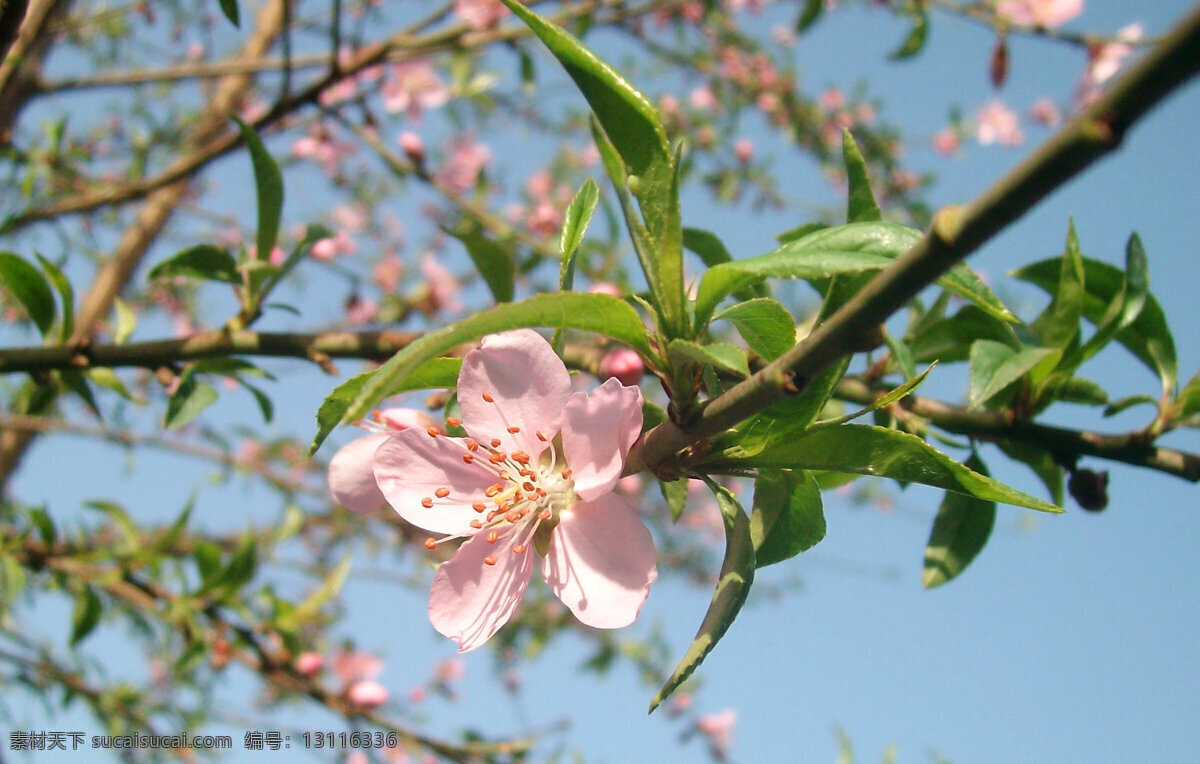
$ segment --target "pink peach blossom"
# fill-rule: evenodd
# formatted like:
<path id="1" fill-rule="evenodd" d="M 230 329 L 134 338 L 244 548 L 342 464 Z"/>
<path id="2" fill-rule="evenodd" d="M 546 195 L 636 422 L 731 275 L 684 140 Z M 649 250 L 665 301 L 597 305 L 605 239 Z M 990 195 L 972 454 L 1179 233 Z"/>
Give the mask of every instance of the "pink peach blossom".
<path id="1" fill-rule="evenodd" d="M 491 158 L 490 150 L 484 145 L 475 141 L 469 137 L 461 137 L 452 144 L 450 158 L 436 173 L 436 180 L 457 192 L 467 191 L 475 185 L 481 172 Z"/>
<path id="2" fill-rule="evenodd" d="M 753 156 L 754 149 L 754 145 L 752 140 L 748 138 L 741 138 L 734 142 L 733 151 L 736 158 L 741 164 L 748 164 Z"/>
<path id="3" fill-rule="evenodd" d="M 1052 127 L 1058 124 L 1061 119 L 1058 109 L 1052 100 L 1046 97 L 1042 97 L 1035 101 L 1030 110 L 1030 116 L 1033 121 L 1037 123 Z"/>
<path id="4" fill-rule="evenodd" d="M 641 431 L 641 391 L 610 379 L 590 394 L 575 391 L 565 366 L 542 336 L 527 328 L 488 336 L 463 361 L 457 387 L 466 438 L 409 430 L 393 435 L 374 451 L 375 476 L 383 495 L 405 520 L 450 540 L 465 539 L 452 558 L 439 566 L 431 591 L 428 614 L 436 630 L 457 642 L 461 653 L 481 646 L 508 621 L 524 593 L 536 564 L 551 590 L 585 626 L 616 629 L 634 622 L 657 575 L 654 540 L 632 506 L 613 492 L 623 472 L 625 457 Z M 427 548 L 442 543 L 430 538 Z"/>
<path id="5" fill-rule="evenodd" d="M 702 716 L 696 721 L 696 729 L 707 738 L 714 752 L 718 758 L 723 759 L 727 756 L 729 748 L 732 742 L 732 736 L 737 716 L 735 709 L 726 709 L 719 712 Z"/>
<path id="6" fill-rule="evenodd" d="M 411 132 L 403 132 L 398 137 L 398 142 L 408 159 L 415 164 L 419 165 L 423 163 L 425 156 L 424 142 L 418 134 Z"/>
<path id="7" fill-rule="evenodd" d="M 1116 42 L 1095 46 L 1090 49 L 1088 62 L 1075 94 L 1076 106 L 1081 107 L 1091 102 L 1097 95 L 1099 86 L 1114 76 L 1124 63 L 1134 52 L 1133 44 L 1143 38 L 1144 32 L 1141 23 L 1134 23 L 1120 29 L 1116 36 Z"/>
<path id="8" fill-rule="evenodd" d="M 453 274 L 429 254 L 422 261 L 420 266 L 422 274 L 426 280 L 426 284 L 431 310 L 435 312 L 443 310 L 451 312 L 459 312 L 463 306 L 457 296 L 460 289 L 458 281 Z"/>
<path id="9" fill-rule="evenodd" d="M 384 109 L 390 113 L 405 112 L 410 119 L 419 119 L 423 111 L 439 108 L 449 100 L 449 91 L 428 61 L 424 59 L 399 62 L 390 69 L 380 91 Z"/>
<path id="10" fill-rule="evenodd" d="M 356 513 L 369 513 L 387 503 L 376 484 L 375 477 L 370 461 L 375 449 L 393 433 L 414 427 L 423 431 L 435 426 L 435 422 L 429 415 L 415 409 L 399 408 L 389 408 L 376 411 L 370 421 L 362 424 L 371 433 L 360 437 L 339 449 L 330 460 L 328 471 L 328 484 L 332 495 L 339 504 Z"/>
<path id="11" fill-rule="evenodd" d="M 1018 146 L 1023 142 L 1024 137 L 1019 124 L 1019 118 L 1016 113 L 1011 110 L 998 100 L 993 100 L 980 109 L 976 114 L 977 126 L 977 139 L 980 144 L 987 145 L 997 143 L 1007 146 Z"/>
<path id="12" fill-rule="evenodd" d="M 356 681 L 376 678 L 382 670 L 382 660 L 371 654 L 363 651 L 341 650 L 332 657 L 331 668 L 343 684 L 348 686 Z"/>
<path id="13" fill-rule="evenodd" d="M 1014 24 L 1022 26 L 1034 26 L 1050 29 L 1055 28 L 1078 16 L 1083 10 L 1084 0 L 1001 0 L 996 7 L 996 13 Z"/>
<path id="14" fill-rule="evenodd" d="M 378 682 L 373 680 L 359 680 L 351 684 L 346 691 L 346 700 L 351 704 L 361 709 L 372 710 L 380 707 L 387 702 L 389 694 L 386 688 Z"/>
<path id="15" fill-rule="evenodd" d="M 318 240 L 312 245 L 311 254 L 314 259 L 325 261 L 329 261 L 340 255 L 353 255 L 357 250 L 357 244 L 343 231 L 339 231 L 335 236 Z"/>
<path id="16" fill-rule="evenodd" d="M 310 677 L 317 675 L 324 669 L 324 658 L 318 653 L 309 651 L 302 653 L 297 657 L 294 664 L 296 672 L 303 676 Z"/>
<path id="17" fill-rule="evenodd" d="M 602 294 L 618 297 L 622 297 L 624 293 L 617 285 L 606 282 L 597 282 L 587 289 L 587 293 Z"/>
<path id="18" fill-rule="evenodd" d="M 949 156 L 957 153 L 960 149 L 960 139 L 957 131 L 953 128 L 948 127 L 935 134 L 932 141 L 933 150 L 942 156 Z"/>
<path id="19" fill-rule="evenodd" d="M 510 11 L 498 0 L 454 0 L 454 12 L 458 19 L 474 29 L 482 30 L 495 27 Z"/>

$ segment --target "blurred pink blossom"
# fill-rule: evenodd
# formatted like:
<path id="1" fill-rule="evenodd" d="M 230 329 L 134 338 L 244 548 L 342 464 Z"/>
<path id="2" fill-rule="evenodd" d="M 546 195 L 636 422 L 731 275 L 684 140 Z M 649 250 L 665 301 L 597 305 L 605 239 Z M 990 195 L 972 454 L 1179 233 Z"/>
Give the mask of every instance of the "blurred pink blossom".
<path id="1" fill-rule="evenodd" d="M 387 689 L 377 681 L 371 680 L 360 680 L 352 683 L 346 690 L 346 700 L 351 704 L 362 709 L 369 710 L 378 708 L 387 702 L 389 695 Z"/>
<path id="2" fill-rule="evenodd" d="M 754 145 L 752 140 L 748 138 L 741 138 L 734 142 L 733 149 L 734 155 L 741 164 L 748 164 L 753 156 L 754 149 Z"/>
<path id="3" fill-rule="evenodd" d="M 312 677 L 320 673 L 324 667 L 324 658 L 318 653 L 309 651 L 300 654 L 295 661 L 295 670 L 303 676 Z"/>
<path id="4" fill-rule="evenodd" d="M 363 299 L 353 295 L 346 303 L 345 308 L 347 320 L 354 324 L 362 324 L 369 323 L 375 319 L 378 314 L 379 310 L 378 304 L 372 299 Z"/>
<path id="5" fill-rule="evenodd" d="M 1008 146 L 1018 146 L 1023 142 L 1024 137 L 1020 127 L 1018 115 L 998 100 L 993 100 L 977 111 L 976 115 L 977 125 L 977 139 L 981 145 L 989 145 L 993 143 Z"/>
<path id="6" fill-rule="evenodd" d="M 436 174 L 437 181 L 454 191 L 461 192 L 471 189 L 476 183 L 482 171 L 491 158 L 490 149 L 466 135 L 457 139 L 450 147 L 451 153 L 449 158 Z"/>
<path id="7" fill-rule="evenodd" d="M 494 27 L 510 12 L 499 0 L 454 0 L 454 13 L 459 20 L 476 30 L 482 30 Z"/>
<path id="8" fill-rule="evenodd" d="M 644 363 L 636 351 L 626 348 L 622 348 L 610 352 L 601 359 L 599 366 L 600 377 L 604 379 L 615 378 L 624 385 L 629 386 L 636 385 L 642 378 L 644 374 Z"/>
<path id="9" fill-rule="evenodd" d="M 372 279 L 384 292 L 391 293 L 396 291 L 404 269 L 403 262 L 400 257 L 393 253 L 382 258 L 372 269 Z"/>
<path id="10" fill-rule="evenodd" d="M 1022 26 L 1034 26 L 1050 29 L 1055 28 L 1078 16 L 1083 10 L 1084 0 L 1000 0 L 996 7 L 996 13 L 1014 24 Z"/>
<path id="11" fill-rule="evenodd" d="M 422 110 L 439 108 L 449 100 L 449 91 L 428 60 L 424 59 L 398 62 L 392 66 L 381 89 L 382 102 L 385 110 L 391 113 L 405 112 L 410 119 L 419 119 Z"/>
<path id="12" fill-rule="evenodd" d="M 707 738 L 714 752 L 718 757 L 723 759 L 727 756 L 730 745 L 737 716 L 735 709 L 726 709 L 719 712 L 699 717 L 696 722 L 696 729 Z"/>
<path id="13" fill-rule="evenodd" d="M 354 255 L 357 251 L 357 245 L 344 231 L 340 231 L 334 236 L 318 240 L 312 245 L 311 254 L 314 259 L 325 261 L 329 261 L 340 255 Z"/>
<path id="14" fill-rule="evenodd" d="M 597 282 L 588 288 L 587 292 L 595 294 L 603 294 L 615 297 L 621 297 L 624 293 L 617 285 L 606 282 Z"/>
<path id="15" fill-rule="evenodd" d="M 439 681 L 444 682 L 461 681 L 465 675 L 465 664 L 462 659 L 455 657 L 440 660 L 435 664 L 434 671 L 435 678 Z"/>
<path id="16" fill-rule="evenodd" d="M 1124 63 L 1132 54 L 1134 50 L 1133 45 L 1143 37 L 1144 31 L 1141 23 L 1133 23 L 1119 30 L 1116 35 L 1116 42 L 1090 47 L 1089 52 L 1089 60 L 1075 94 L 1076 107 L 1082 107 L 1091 102 L 1097 95 L 1099 86 L 1114 76 Z"/>
<path id="17" fill-rule="evenodd" d="M 420 165 L 424 162 L 425 154 L 424 143 L 420 136 L 415 133 L 406 131 L 400 134 L 397 141 L 408 159 L 416 165 Z"/>
<path id="18" fill-rule="evenodd" d="M 948 127 L 935 134 L 932 140 L 932 144 L 934 151 L 943 156 L 949 156 L 958 153 L 960 149 L 960 139 L 957 131 L 953 127 Z"/>
<path id="19" fill-rule="evenodd" d="M 446 311 L 454 313 L 462 310 L 463 306 L 457 296 L 460 289 L 458 281 L 453 274 L 429 254 L 422 261 L 420 266 L 422 274 L 426 278 L 427 296 L 432 312 Z"/>
<path id="20" fill-rule="evenodd" d="M 716 109 L 717 105 L 717 100 L 711 88 L 704 86 L 698 86 L 689 94 L 689 101 L 692 107 L 700 111 L 712 111 Z"/>
<path id="21" fill-rule="evenodd" d="M 1058 124 L 1061 120 L 1060 114 L 1056 106 L 1052 100 L 1043 96 L 1037 100 L 1030 109 L 1030 116 L 1033 121 L 1037 123 L 1052 127 Z"/>

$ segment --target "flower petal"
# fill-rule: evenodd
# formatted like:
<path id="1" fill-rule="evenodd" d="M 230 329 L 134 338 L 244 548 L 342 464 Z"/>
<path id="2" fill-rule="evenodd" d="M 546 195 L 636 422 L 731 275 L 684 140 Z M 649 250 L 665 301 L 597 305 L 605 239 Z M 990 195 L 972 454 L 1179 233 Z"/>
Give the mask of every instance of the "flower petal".
<path id="1" fill-rule="evenodd" d="M 650 585 L 657 577 L 655 545 L 649 531 L 632 506 L 621 497 L 611 493 L 593 502 L 579 502 L 563 513 L 552 535 L 548 555 L 542 562 L 542 572 L 550 588 L 583 624 L 598 628 L 621 628 L 633 622 L 647 597 Z"/>
<path id="2" fill-rule="evenodd" d="M 328 485 L 335 500 L 342 506 L 356 513 L 370 513 L 387 503 L 377 484 L 373 468 L 374 452 L 389 436 L 381 434 L 372 434 L 355 439 L 337 451 L 329 462 Z"/>
<path id="3" fill-rule="evenodd" d="M 407 521 L 430 532 L 459 535 L 474 532 L 469 523 L 480 516 L 472 507 L 472 503 L 486 501 L 484 490 L 498 481 L 495 471 L 485 466 L 484 460 L 476 460 L 469 464 L 462 459 L 467 452 L 464 439 L 440 435 L 431 438 L 427 431 L 408 429 L 391 436 L 375 452 L 374 473 L 378 486 L 386 500 Z M 439 488 L 450 492 L 445 496 L 438 496 Z"/>
<path id="4" fill-rule="evenodd" d="M 431 589 L 429 615 L 432 625 L 442 634 L 458 642 L 460 653 L 472 650 L 482 645 L 508 621 L 525 592 L 533 569 L 534 554 L 531 548 L 520 554 L 513 553 L 508 542 L 517 526 L 511 526 L 493 543 L 489 543 L 485 534 L 478 534 L 462 544 L 453 557 L 439 567 Z M 496 557 L 496 565 L 487 565 L 482 561 L 490 554 Z"/>
<path id="5" fill-rule="evenodd" d="M 640 433 L 642 424 L 642 395 L 639 388 L 624 386 L 615 379 L 610 379 L 590 394 L 575 393 L 563 408 L 561 430 L 565 459 L 573 474 L 575 492 L 586 501 L 592 501 L 613 490 L 624 468 L 625 457 Z"/>
<path id="6" fill-rule="evenodd" d="M 520 450 L 536 457 L 549 446 L 535 437 L 539 430 L 552 439 L 557 427 L 559 413 L 572 394 L 570 377 L 564 365 L 544 338 L 533 330 L 523 329 L 483 337 L 481 347 L 470 351 L 465 357 L 458 380 L 458 398 L 464 426 L 473 437 L 485 443 L 497 437 L 506 451 Z M 514 435 L 508 432 L 508 427 L 519 427 L 522 431 Z M 486 393 L 495 401 L 490 403 L 482 397 Z"/>

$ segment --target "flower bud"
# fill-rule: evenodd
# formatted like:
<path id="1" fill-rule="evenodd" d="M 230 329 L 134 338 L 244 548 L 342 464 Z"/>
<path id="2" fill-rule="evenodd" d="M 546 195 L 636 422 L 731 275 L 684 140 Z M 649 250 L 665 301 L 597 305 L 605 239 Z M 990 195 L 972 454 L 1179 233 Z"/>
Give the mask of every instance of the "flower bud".
<path id="1" fill-rule="evenodd" d="M 644 364 L 637 352 L 630 349 L 620 349 L 608 353 L 601 361 L 599 366 L 600 376 L 606 379 L 612 377 L 627 386 L 634 386 L 641 380 L 644 374 Z"/>

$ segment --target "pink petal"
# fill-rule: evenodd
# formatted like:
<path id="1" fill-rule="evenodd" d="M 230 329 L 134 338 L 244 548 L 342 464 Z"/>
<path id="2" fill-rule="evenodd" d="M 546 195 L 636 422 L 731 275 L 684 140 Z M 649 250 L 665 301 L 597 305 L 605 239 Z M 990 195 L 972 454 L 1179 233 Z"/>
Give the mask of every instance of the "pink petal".
<path id="1" fill-rule="evenodd" d="M 542 562 L 542 572 L 550 588 L 583 624 L 598 628 L 621 628 L 634 621 L 648 594 L 650 585 L 657 577 L 655 545 L 649 532 L 633 507 L 617 495 L 611 494 L 591 503 L 579 502 L 563 513 L 553 533 L 548 556 Z"/>
<path id="2" fill-rule="evenodd" d="M 373 460 L 376 449 L 389 437 L 380 433 L 357 438 L 338 450 L 330 461 L 328 473 L 328 485 L 335 500 L 344 507 L 356 513 L 369 513 L 383 506 L 386 501 L 376 482 L 373 466 Z"/>
<path id="3" fill-rule="evenodd" d="M 565 459 L 573 474 L 575 492 L 586 501 L 592 501 L 612 491 L 621 477 L 627 453 L 640 434 L 642 423 L 642 396 L 639 388 L 622 386 L 616 379 L 610 379 L 590 394 L 576 393 L 563 408 L 561 429 Z"/>
<path id="4" fill-rule="evenodd" d="M 467 452 L 464 439 L 440 435 L 432 438 L 425 430 L 409 429 L 390 436 L 375 452 L 375 477 L 382 494 L 403 518 L 414 525 L 432 532 L 456 535 L 475 532 L 468 524 L 480 516 L 472 507 L 472 503 L 485 501 L 485 489 L 498 481 L 495 471 L 485 466 L 486 460 L 478 459 L 468 465 L 462 458 Z M 450 495 L 443 497 L 437 496 L 439 489 L 447 489 Z"/>
<path id="5" fill-rule="evenodd" d="M 522 554 L 513 553 L 509 544 L 515 526 L 511 526 L 495 543 L 489 543 L 485 534 L 478 534 L 462 544 L 451 560 L 439 566 L 431 589 L 429 615 L 432 624 L 440 633 L 458 642 L 460 653 L 472 650 L 482 645 L 508 621 L 526 590 L 533 568 L 534 553 L 529 548 Z M 487 565 L 482 561 L 491 554 L 497 561 L 495 565 Z"/>
<path id="6" fill-rule="evenodd" d="M 483 443 L 497 437 L 506 451 L 521 450 L 536 458 L 548 445 L 535 437 L 539 430 L 551 439 L 557 429 L 558 415 L 571 396 L 571 381 L 565 366 L 542 336 L 532 330 L 522 329 L 484 337 L 480 348 L 470 351 L 465 357 L 458 380 L 458 395 L 464 426 L 471 435 Z M 516 436 L 507 431 L 510 426 L 522 428 Z M 484 392 L 493 397 L 494 404 L 483 399 Z"/>

